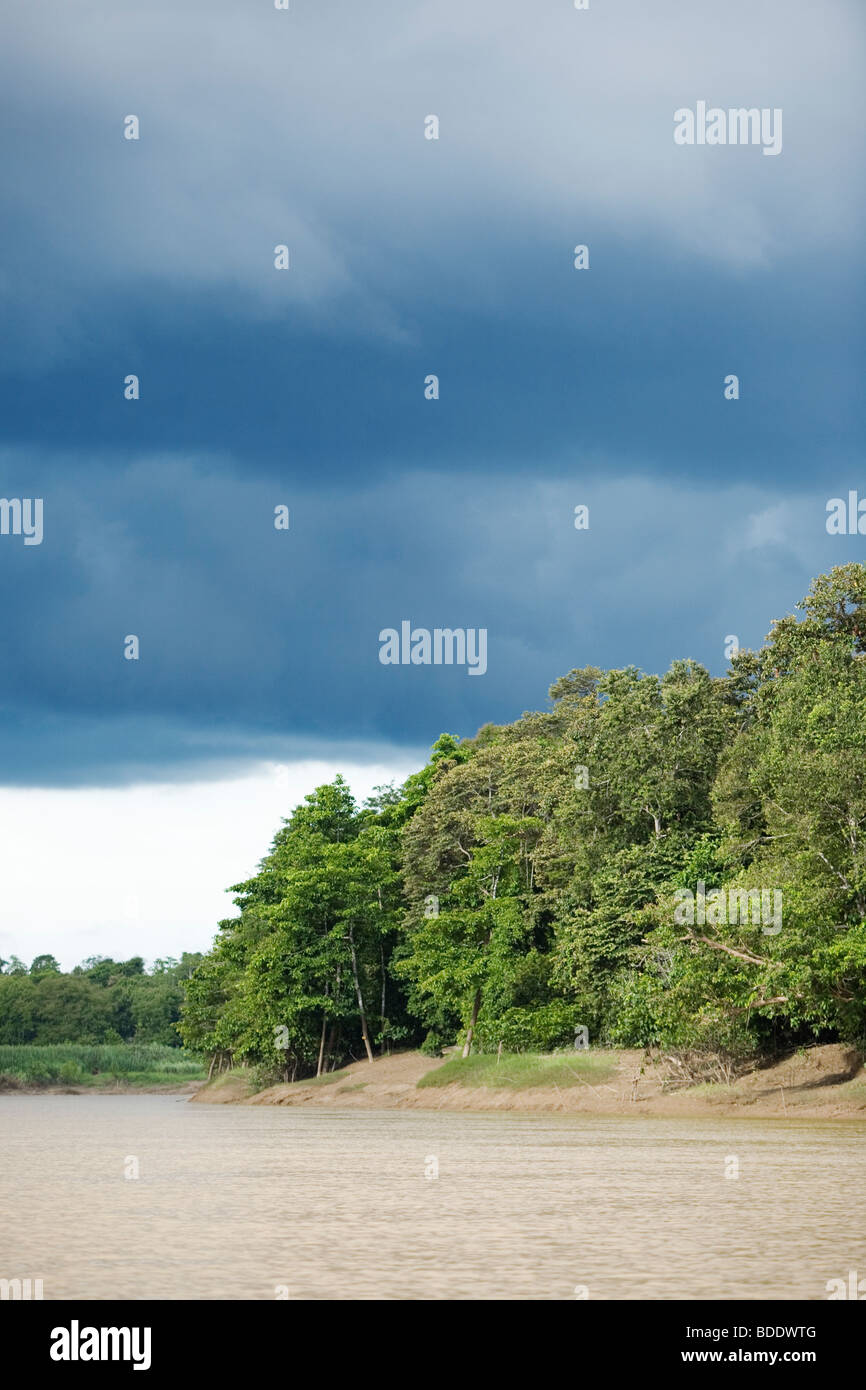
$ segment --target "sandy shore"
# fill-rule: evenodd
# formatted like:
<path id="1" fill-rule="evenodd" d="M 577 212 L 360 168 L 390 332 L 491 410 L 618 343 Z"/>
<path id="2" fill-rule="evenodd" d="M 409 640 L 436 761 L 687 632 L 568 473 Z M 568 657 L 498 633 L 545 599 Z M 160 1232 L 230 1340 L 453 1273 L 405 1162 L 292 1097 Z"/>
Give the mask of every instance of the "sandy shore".
<path id="1" fill-rule="evenodd" d="M 242 1072 L 233 1072 L 200 1089 L 190 1098 L 197 1103 L 388 1109 L 401 1108 L 477 1111 L 502 1110 L 529 1112 L 690 1116 L 742 1116 L 815 1119 L 866 1119 L 866 1076 L 860 1056 L 851 1048 L 836 1044 L 810 1048 L 775 1064 L 751 1071 L 731 1084 L 684 1086 L 677 1080 L 676 1063 L 664 1057 L 649 1058 L 643 1051 L 604 1052 L 614 1067 L 605 1084 L 576 1078 L 570 1087 L 542 1086 L 525 1089 L 454 1084 L 418 1088 L 417 1081 L 444 1063 L 412 1051 L 353 1064 L 324 1081 L 278 1085 L 253 1094 Z"/>

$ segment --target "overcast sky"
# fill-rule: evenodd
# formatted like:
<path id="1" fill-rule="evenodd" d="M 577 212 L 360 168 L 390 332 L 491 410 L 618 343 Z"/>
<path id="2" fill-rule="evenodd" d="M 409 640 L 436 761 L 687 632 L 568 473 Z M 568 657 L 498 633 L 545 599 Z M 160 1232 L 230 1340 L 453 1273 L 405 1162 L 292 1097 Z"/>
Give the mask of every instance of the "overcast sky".
<path id="1" fill-rule="evenodd" d="M 44 498 L 43 544 L 0 535 L 0 884 L 0 955 L 174 954 L 205 945 L 226 904 L 224 887 L 251 869 L 302 792 L 343 768 L 358 791 L 409 772 L 443 728 L 462 735 L 544 704 L 549 683 L 575 664 L 666 666 L 689 655 L 721 673 L 727 635 L 754 646 L 823 569 L 864 555 L 865 538 L 826 535 L 826 500 L 866 486 L 863 459 L 864 10 L 859 0 L 731 0 L 728 4 L 596 0 L 579 12 L 566 0 L 330 0 L 294 0 L 286 13 L 261 0 L 91 0 L 51 7 L 2 2 L 0 352 L 0 496 Z M 488 629 L 488 671 L 380 665 L 378 633 L 401 623 Z M 673 112 L 697 104 L 782 108 L 783 150 L 675 145 Z M 590 270 L 573 269 L 574 245 L 590 246 Z M 140 637 L 140 660 L 123 659 L 125 635 Z M 127 374 L 140 376 L 141 399 L 123 399 Z M 723 399 L 727 374 L 740 376 L 740 400 Z M 285 243 L 292 269 L 274 270 L 274 246 Z M 273 529 L 276 505 L 290 507 L 290 530 Z M 138 115 L 140 140 L 122 138 L 126 115 Z M 440 376 L 440 400 L 424 399 L 427 374 Z M 572 524 L 579 503 L 591 507 L 588 532 Z M 427 115 L 440 117 L 439 141 L 423 138 Z M 127 888 L 145 907 L 118 915 Z"/>

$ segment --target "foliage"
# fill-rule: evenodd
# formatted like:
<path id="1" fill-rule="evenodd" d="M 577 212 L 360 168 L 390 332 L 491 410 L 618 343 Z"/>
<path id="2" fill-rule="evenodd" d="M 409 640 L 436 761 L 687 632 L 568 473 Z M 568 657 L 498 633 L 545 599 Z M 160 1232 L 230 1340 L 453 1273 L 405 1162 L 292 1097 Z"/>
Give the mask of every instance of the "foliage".
<path id="1" fill-rule="evenodd" d="M 48 1044 L 0 1045 L 0 1077 L 12 1078 L 24 1085 L 54 1084 L 61 1083 L 99 1086 L 122 1080 L 127 1083 L 150 1084 L 169 1081 L 177 1083 L 198 1078 L 203 1074 L 201 1061 L 179 1048 L 156 1044 L 136 1044 L 84 1045 L 68 1044 Z"/>
<path id="2" fill-rule="evenodd" d="M 283 825 L 254 877 L 233 889 L 239 915 L 222 923 L 216 945 L 188 981 L 181 1032 L 186 1044 L 226 1063 L 243 1058 L 274 1076 L 323 1075 L 348 1061 L 408 1041 L 436 1056 L 444 1046 L 541 1052 L 570 1045 L 576 1027 L 587 1027 L 592 1043 L 702 1050 L 739 1058 L 814 1039 L 863 1040 L 866 1025 L 866 568 L 847 564 L 815 580 L 797 615 L 776 621 L 761 651 L 737 653 L 724 677 L 713 677 L 693 660 L 676 660 L 664 676 L 576 667 L 551 686 L 551 707 L 504 726 L 486 724 L 473 739 L 441 735 L 426 766 L 399 788 L 385 787 L 359 809 L 341 778 L 311 793 Z M 23 1036 L 35 1023 L 33 988 L 59 991 L 61 983 L 43 960 L 38 982 L 18 972 L 5 977 L 7 1028 Z M 91 998 L 81 997 L 82 1027 L 107 1027 Z M 685 889 L 700 906 L 689 920 L 681 914 Z"/>
<path id="3" fill-rule="evenodd" d="M 40 956 L 33 961 L 29 971 L 13 958 L 10 962 L 0 961 L 0 1044 L 57 1044 L 71 1042 L 94 1044 L 118 1042 L 155 1043 L 176 1048 L 181 1045 L 176 1027 L 184 997 L 181 981 L 190 976 L 202 961 L 202 955 L 185 953 L 180 960 L 157 960 L 149 973 L 140 956 L 123 963 L 100 957 L 91 958 L 68 974 L 63 974 L 52 956 Z"/>

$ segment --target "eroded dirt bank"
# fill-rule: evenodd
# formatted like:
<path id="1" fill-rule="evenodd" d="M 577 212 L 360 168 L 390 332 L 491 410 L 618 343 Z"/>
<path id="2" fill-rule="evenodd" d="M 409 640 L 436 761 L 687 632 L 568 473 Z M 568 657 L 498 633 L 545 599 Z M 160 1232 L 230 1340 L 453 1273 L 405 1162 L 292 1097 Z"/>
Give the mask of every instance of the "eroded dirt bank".
<path id="1" fill-rule="evenodd" d="M 721 1082 L 683 1086 L 674 1059 L 627 1050 L 605 1053 L 613 1067 L 604 1084 L 589 1074 L 566 1087 L 541 1085 L 529 1088 L 453 1085 L 417 1087 L 418 1080 L 444 1064 L 412 1051 L 352 1065 L 324 1080 L 274 1086 L 254 1094 L 242 1072 L 233 1072 L 198 1090 L 191 1100 L 200 1103 L 390 1109 L 398 1108 L 610 1114 L 615 1113 L 682 1116 L 733 1115 L 788 1118 L 866 1119 L 866 1072 L 856 1050 L 835 1044 L 806 1049 L 772 1065 L 752 1070 L 729 1084 Z"/>

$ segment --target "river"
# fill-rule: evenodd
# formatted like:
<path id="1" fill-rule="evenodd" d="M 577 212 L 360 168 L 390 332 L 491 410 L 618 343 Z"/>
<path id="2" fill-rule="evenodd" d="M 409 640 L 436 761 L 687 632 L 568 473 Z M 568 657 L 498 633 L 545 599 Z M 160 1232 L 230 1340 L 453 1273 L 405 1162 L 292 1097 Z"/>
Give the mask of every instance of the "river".
<path id="1" fill-rule="evenodd" d="M 866 1273 L 865 1123 L 847 1122 L 676 1119 L 249 1107 L 192 1105 L 178 1095 L 0 1095 L 0 1278 L 42 1278 L 45 1298 L 202 1299 L 576 1299 L 827 1299 L 827 1280 Z"/>

